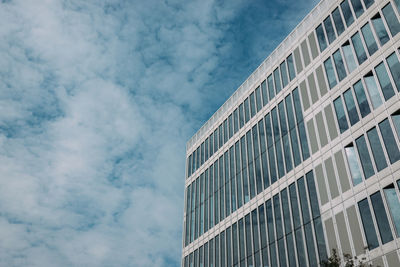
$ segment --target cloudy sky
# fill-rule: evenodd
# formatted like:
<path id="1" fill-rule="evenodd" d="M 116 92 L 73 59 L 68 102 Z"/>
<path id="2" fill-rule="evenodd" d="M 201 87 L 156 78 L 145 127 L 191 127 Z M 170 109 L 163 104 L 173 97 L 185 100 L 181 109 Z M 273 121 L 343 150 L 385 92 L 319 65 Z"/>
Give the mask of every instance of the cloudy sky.
<path id="1" fill-rule="evenodd" d="M 211 0 L 189 1 L 166 0 L 162 1 L 97 0 L 1 0 L 0 8 L 0 266 L 180 266 L 183 205 L 185 152 L 186 142 L 315 5 L 318 0 Z"/>

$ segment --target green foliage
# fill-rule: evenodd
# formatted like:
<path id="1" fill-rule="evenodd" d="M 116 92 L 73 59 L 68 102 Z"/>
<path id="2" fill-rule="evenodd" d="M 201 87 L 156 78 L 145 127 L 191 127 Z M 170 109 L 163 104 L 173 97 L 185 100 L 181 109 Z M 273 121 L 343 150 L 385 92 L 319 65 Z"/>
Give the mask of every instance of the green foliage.
<path id="1" fill-rule="evenodd" d="M 356 256 L 352 257 L 350 254 L 344 254 L 343 256 L 344 266 L 345 267 L 372 267 L 372 265 L 365 262 L 366 258 L 365 257 L 360 259 Z M 338 267 L 343 266 L 343 265 L 341 265 L 342 261 L 341 257 L 338 254 L 336 249 L 333 249 L 331 255 L 327 260 L 322 262 L 321 265 L 324 267 Z"/>

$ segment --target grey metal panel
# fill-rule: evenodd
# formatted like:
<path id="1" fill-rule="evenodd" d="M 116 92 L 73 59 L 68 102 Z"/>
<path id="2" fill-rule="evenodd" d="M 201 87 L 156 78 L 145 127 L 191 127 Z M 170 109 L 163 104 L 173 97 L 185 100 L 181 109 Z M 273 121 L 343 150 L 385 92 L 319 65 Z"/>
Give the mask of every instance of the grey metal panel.
<path id="1" fill-rule="evenodd" d="M 314 75 L 312 72 L 308 77 L 308 81 L 310 92 L 311 99 L 313 104 L 314 104 L 318 101 L 319 97 L 316 86 Z"/>
<path id="2" fill-rule="evenodd" d="M 384 264 L 383 260 L 381 256 L 379 256 L 379 257 L 372 260 L 372 266 L 378 266 L 383 267 L 384 265 Z"/>
<path id="3" fill-rule="evenodd" d="M 324 110 L 328 126 L 329 136 L 330 134 L 330 140 L 334 140 L 338 135 L 338 133 L 336 125 L 334 118 L 333 111 L 330 103 L 328 106 L 326 106 Z"/>
<path id="4" fill-rule="evenodd" d="M 321 110 L 318 114 L 317 112 L 316 119 L 317 127 L 321 144 L 321 147 L 323 147 L 328 144 L 328 139 L 326 133 L 325 126 L 322 115 L 322 111 Z"/>
<path id="5" fill-rule="evenodd" d="M 319 194 L 321 202 L 321 205 L 327 204 L 329 200 L 327 191 L 326 186 L 325 180 L 322 167 L 322 164 L 319 164 L 315 169 L 316 176 L 318 187 Z"/>
<path id="6" fill-rule="evenodd" d="M 300 90 L 303 104 L 303 108 L 305 112 L 310 106 L 310 102 L 308 94 L 307 87 L 305 80 L 300 83 Z"/>
<path id="7" fill-rule="evenodd" d="M 337 250 L 337 242 L 332 218 L 330 218 L 325 221 L 325 225 L 328 241 L 329 251 L 329 253 L 330 255 L 333 249 Z"/>
<path id="8" fill-rule="evenodd" d="M 313 154 L 318 151 L 319 148 L 318 145 L 316 137 L 315 129 L 313 121 L 313 119 L 311 119 L 311 120 L 307 122 L 307 126 L 309 138 L 310 143 L 311 147 L 312 153 Z"/>
<path id="9" fill-rule="evenodd" d="M 326 81 L 325 76 L 323 72 L 322 65 L 320 65 L 316 70 L 316 74 L 319 88 L 321 96 L 321 97 L 325 95 L 328 91 Z"/>
<path id="10" fill-rule="evenodd" d="M 386 256 L 386 257 L 388 264 L 389 267 L 396 267 L 400 266 L 400 262 L 396 251 L 395 251 L 388 253 Z"/>
<path id="11" fill-rule="evenodd" d="M 339 212 L 339 213 L 335 215 L 337 226 L 338 231 L 339 235 L 340 245 L 341 243 L 342 252 L 348 254 L 352 255 L 350 243 L 344 216 L 343 212 Z"/>
<path id="12" fill-rule="evenodd" d="M 299 47 L 297 47 L 294 51 L 295 62 L 297 73 L 298 75 L 303 69 L 303 68 L 300 55 Z"/>
<path id="13" fill-rule="evenodd" d="M 310 32 L 312 33 L 308 36 L 308 40 L 310 45 L 311 54 L 313 59 L 314 59 L 318 56 L 319 52 L 319 51 L 317 47 L 315 36 L 314 32 Z"/>
<path id="14" fill-rule="evenodd" d="M 329 186 L 331 197 L 333 199 L 339 196 L 339 190 L 337 184 L 336 178 L 333 166 L 332 158 L 327 158 L 324 163 L 326 168 L 326 172 Z"/>
<path id="15" fill-rule="evenodd" d="M 342 151 L 339 151 L 334 154 L 337 167 L 339 177 L 340 185 L 341 183 L 342 193 L 343 193 L 350 189 L 350 187 L 349 178 L 347 174 L 346 167 L 343 156 Z"/>
<path id="16" fill-rule="evenodd" d="M 310 58 L 308 47 L 306 40 L 304 40 L 301 44 L 302 53 L 303 55 L 304 65 L 307 66 L 309 65 L 311 61 Z"/>
<path id="17" fill-rule="evenodd" d="M 346 209 L 346 211 L 348 218 L 351 234 L 353 240 L 353 244 L 355 249 L 356 255 L 359 255 L 364 253 L 364 246 L 359 222 L 356 211 L 355 207 L 354 205 Z"/>

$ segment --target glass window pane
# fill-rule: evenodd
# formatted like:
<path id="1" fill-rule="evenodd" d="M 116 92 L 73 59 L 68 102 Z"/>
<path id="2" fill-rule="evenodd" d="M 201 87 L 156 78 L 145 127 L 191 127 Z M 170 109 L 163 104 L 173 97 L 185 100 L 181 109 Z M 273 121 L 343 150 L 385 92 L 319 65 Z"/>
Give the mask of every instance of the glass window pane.
<path id="1" fill-rule="evenodd" d="M 292 231 L 291 220 L 290 214 L 289 207 L 288 193 L 286 188 L 281 191 L 282 210 L 283 212 L 284 223 L 285 233 L 286 235 Z"/>
<path id="2" fill-rule="evenodd" d="M 278 68 L 276 68 L 273 73 L 274 75 L 274 81 L 276 92 L 277 95 L 281 90 L 283 88 L 281 87 L 280 72 Z"/>
<path id="3" fill-rule="evenodd" d="M 360 170 L 357 159 L 357 155 L 354 148 L 353 144 L 352 144 L 349 146 L 345 147 L 345 151 L 347 156 L 349 166 L 352 178 L 353 184 L 354 186 L 362 182 L 362 178 Z"/>
<path id="4" fill-rule="evenodd" d="M 388 40 L 389 42 L 389 37 L 385 27 L 382 19 L 379 13 L 377 13 L 372 19 L 372 23 L 381 45 L 382 47 Z"/>
<path id="5" fill-rule="evenodd" d="M 382 10 L 384 16 L 392 36 L 395 36 L 400 30 L 400 24 L 395 13 L 391 4 L 389 2 L 389 4 L 385 6 Z"/>
<path id="6" fill-rule="evenodd" d="M 324 30 L 322 24 L 321 24 L 316 28 L 316 32 L 319 45 L 320 49 L 321 52 L 327 48 L 327 42 L 325 36 Z"/>
<path id="7" fill-rule="evenodd" d="M 342 11 L 347 27 L 349 27 L 354 21 L 354 17 L 349 4 L 348 0 L 344 0 L 340 5 Z"/>
<path id="8" fill-rule="evenodd" d="M 244 106 L 242 102 L 239 106 L 239 129 L 243 127 L 244 123 L 244 113 L 243 106 Z"/>
<path id="9" fill-rule="evenodd" d="M 355 53 L 359 64 L 361 65 L 367 58 L 367 56 L 363 45 L 360 36 L 360 35 L 358 32 L 351 37 L 351 38 Z"/>
<path id="10" fill-rule="evenodd" d="M 244 101 L 244 115 L 245 123 L 247 123 L 250 119 L 250 111 L 249 102 L 249 98 L 246 98 Z"/>
<path id="11" fill-rule="evenodd" d="M 228 125 L 227 118 L 223 123 L 223 132 L 224 130 L 223 139 L 223 143 L 225 144 L 228 140 L 228 127 L 227 123 Z"/>
<path id="12" fill-rule="evenodd" d="M 299 208 L 297 198 L 297 193 L 295 183 L 292 183 L 289 187 L 289 191 L 291 207 L 293 221 L 294 227 L 295 230 L 301 226 Z"/>
<path id="13" fill-rule="evenodd" d="M 277 107 L 274 107 L 271 111 L 272 122 L 274 135 L 274 140 L 275 142 L 280 139 L 280 131 L 279 127 L 277 111 Z"/>
<path id="14" fill-rule="evenodd" d="M 364 3 L 367 9 L 374 3 L 374 0 L 363 0 Z"/>
<path id="15" fill-rule="evenodd" d="M 389 224 L 389 223 L 385 209 L 381 195 L 379 191 L 371 195 L 371 200 L 375 215 L 375 216 L 383 245 L 384 244 L 388 242 L 393 240 L 393 238 Z"/>
<path id="16" fill-rule="evenodd" d="M 400 159 L 400 153 L 396 142 L 394 137 L 393 132 L 388 119 L 385 119 L 385 120 L 379 123 L 379 126 L 383 139 L 389 158 L 390 163 L 392 164 Z"/>
<path id="17" fill-rule="evenodd" d="M 293 129 L 296 125 L 293 109 L 292 102 L 290 95 L 288 95 L 285 99 L 286 112 L 287 114 L 288 119 L 289 129 Z"/>
<path id="18" fill-rule="evenodd" d="M 275 91 L 273 81 L 272 74 L 267 78 L 268 84 L 269 98 L 270 100 L 274 98 L 275 94 Z"/>
<path id="19" fill-rule="evenodd" d="M 301 104 L 298 90 L 299 89 L 295 88 L 292 93 L 293 100 L 296 116 L 297 123 L 299 123 L 303 121 L 303 117 Z"/>
<path id="20" fill-rule="evenodd" d="M 380 85 L 385 99 L 386 100 L 390 99 L 393 95 L 394 97 L 394 90 L 388 74 L 384 63 L 382 62 L 377 66 L 376 65 L 375 69 L 378 79 Z"/>
<path id="21" fill-rule="evenodd" d="M 286 240 L 288 253 L 288 258 L 289 266 L 291 267 L 296 266 L 296 257 L 294 244 L 293 235 L 292 233 L 291 233 L 287 235 Z"/>
<path id="22" fill-rule="evenodd" d="M 287 129 L 287 125 L 285 111 L 284 103 L 282 100 L 278 105 L 279 114 L 280 120 L 281 134 L 282 136 L 286 135 L 288 130 Z"/>
<path id="23" fill-rule="evenodd" d="M 251 229 L 250 214 L 247 214 L 245 217 L 245 224 L 246 242 L 246 248 L 247 256 L 251 255 L 252 254 L 252 250 L 251 233 Z"/>
<path id="24" fill-rule="evenodd" d="M 345 29 L 344 25 L 340 12 L 339 8 L 336 8 L 332 13 L 332 15 L 335 26 L 337 33 L 339 36 L 343 33 Z"/>
<path id="25" fill-rule="evenodd" d="M 280 266 L 287 266 L 286 258 L 285 247 L 284 240 L 283 238 L 279 240 L 278 241 L 278 253 L 280 264 Z"/>
<path id="26" fill-rule="evenodd" d="M 290 135 L 291 143 L 293 154 L 294 162 L 295 166 L 297 166 L 301 163 L 301 159 L 299 145 L 298 139 L 296 131 L 296 129 L 292 129 L 291 131 L 290 129 Z"/>
<path id="27" fill-rule="evenodd" d="M 238 109 L 235 109 L 233 113 L 233 119 L 234 129 L 234 133 L 236 133 L 237 132 L 239 128 L 239 124 Z"/>
<path id="28" fill-rule="evenodd" d="M 274 214 L 275 220 L 274 220 L 276 232 L 276 239 L 279 239 L 283 237 L 282 218 L 281 214 L 280 205 L 279 194 L 275 194 L 277 195 L 273 196 L 273 200 Z"/>
<path id="29" fill-rule="evenodd" d="M 315 236 L 317 240 L 317 247 L 320 259 L 320 261 L 326 261 L 328 257 L 327 258 L 326 244 L 325 242 L 323 229 L 321 219 L 320 217 L 319 217 L 314 220 L 314 224 Z"/>
<path id="30" fill-rule="evenodd" d="M 391 115 L 394 126 L 397 133 L 398 138 L 400 139 L 400 112 L 399 111 L 395 112 L 395 113 Z"/>
<path id="31" fill-rule="evenodd" d="M 393 184 L 390 184 L 390 185 L 384 188 L 383 190 L 385 195 L 386 201 L 388 205 L 393 223 L 394 223 L 396 231 L 398 238 L 400 235 L 400 204 L 398 196 L 397 196 L 395 188 Z"/>
<path id="32" fill-rule="evenodd" d="M 398 10 L 399 12 L 400 10 L 400 0 L 394 0 L 396 6 Z"/>
<path id="33" fill-rule="evenodd" d="M 301 177 L 301 178 L 297 180 L 297 186 L 299 191 L 299 195 L 301 208 L 303 220 L 303 224 L 305 224 L 309 222 L 310 220 L 310 214 L 306 191 L 305 186 L 304 177 Z"/>
<path id="34" fill-rule="evenodd" d="M 346 70 L 344 66 L 344 64 L 340 50 L 338 49 L 333 55 L 333 59 L 334 59 L 336 70 L 338 75 L 339 81 L 343 80 L 347 75 Z"/>
<path id="35" fill-rule="evenodd" d="M 337 119 L 339 126 L 340 132 L 342 133 L 348 129 L 349 128 L 343 105 L 341 97 L 338 97 L 338 98 L 334 100 L 334 105 Z"/>
<path id="36" fill-rule="evenodd" d="M 364 135 L 362 135 L 362 136 L 356 139 L 356 144 L 358 152 L 358 154 L 360 158 L 361 165 L 363 170 L 365 179 L 367 179 L 373 175 L 375 174 L 372 163 L 365 140 Z"/>
<path id="37" fill-rule="evenodd" d="M 359 207 L 362 222 L 365 235 L 367 240 L 368 248 L 371 250 L 379 246 L 379 244 L 376 233 L 371 213 L 367 199 L 365 199 L 357 203 Z"/>
<path id="38" fill-rule="evenodd" d="M 370 56 L 374 54 L 378 49 L 378 47 L 373 34 L 369 23 L 366 23 L 361 29 L 364 40 L 367 46 L 368 51 Z"/>
<path id="39" fill-rule="evenodd" d="M 267 241 L 265 219 L 264 205 L 263 204 L 258 207 L 259 223 L 259 225 L 261 241 L 261 247 L 263 248 L 267 246 Z"/>
<path id="40" fill-rule="evenodd" d="M 333 28 L 332 21 L 329 15 L 324 21 L 323 21 L 326 32 L 328 39 L 330 45 L 336 38 L 336 35 Z"/>
<path id="41" fill-rule="evenodd" d="M 313 218 L 314 219 L 320 216 L 319 203 L 316 190 L 314 179 L 313 171 L 311 171 L 306 174 L 307 185 L 309 196 Z"/>
<path id="42" fill-rule="evenodd" d="M 283 82 L 282 87 L 284 88 L 288 83 L 288 76 L 287 72 L 286 65 L 285 61 L 280 64 L 280 70 L 282 77 L 282 84 Z"/>
<path id="43" fill-rule="evenodd" d="M 303 236 L 302 229 L 298 229 L 295 233 L 296 240 L 297 254 L 298 258 L 299 266 L 307 266 L 305 251 L 304 246 Z"/>
<path id="44" fill-rule="evenodd" d="M 301 145 L 303 160 L 304 160 L 308 159 L 310 155 L 309 150 L 306 131 L 305 128 L 303 120 L 302 122 L 298 124 L 299 137 Z"/>
<path id="45" fill-rule="evenodd" d="M 318 266 L 317 260 L 316 257 L 315 248 L 312 230 L 311 225 L 311 223 L 307 223 L 304 227 L 305 235 L 305 239 L 307 247 L 307 252 L 310 265 L 311 266 Z"/>
<path id="46" fill-rule="evenodd" d="M 375 79 L 372 73 L 373 72 L 371 72 L 364 76 L 364 80 L 366 84 L 367 90 L 369 94 L 372 104 L 374 109 L 378 108 L 383 103 L 377 86 Z"/>
<path id="47" fill-rule="evenodd" d="M 343 52 L 345 59 L 347 67 L 350 73 L 355 69 L 357 68 L 357 64 L 355 60 L 353 52 L 349 41 L 346 41 L 342 46 Z"/>
<path id="48" fill-rule="evenodd" d="M 265 204 L 266 209 L 266 213 L 267 221 L 266 219 L 268 230 L 268 239 L 270 245 L 275 240 L 274 227 L 273 219 L 272 202 L 270 198 Z"/>
<path id="49" fill-rule="evenodd" d="M 250 112 L 251 118 L 254 117 L 255 113 L 256 115 L 255 99 L 254 92 L 252 92 L 249 97 L 250 101 Z"/>
<path id="50" fill-rule="evenodd" d="M 264 80 L 261 84 L 261 88 L 262 96 L 263 106 L 265 106 L 268 102 L 268 96 L 267 89 L 266 80 Z"/>
<path id="51" fill-rule="evenodd" d="M 396 86 L 398 91 L 400 91 L 400 64 L 397 56 L 396 53 L 392 53 L 386 60 L 388 64 L 391 74 Z"/>
<path id="52" fill-rule="evenodd" d="M 353 125 L 359 121 L 359 117 L 354 100 L 352 93 L 350 89 L 349 89 L 343 94 L 345 102 L 348 115 L 349 116 L 350 124 Z"/>
<path id="53" fill-rule="evenodd" d="M 360 80 L 353 85 L 358 105 L 361 115 L 363 118 L 370 113 L 370 109 L 369 105 L 364 89 L 362 82 Z"/>
<path id="54" fill-rule="evenodd" d="M 383 150 L 376 128 L 375 127 L 370 130 L 367 133 L 368 138 L 373 155 L 378 172 L 387 167 L 387 164 L 385 156 Z"/>
<path id="55" fill-rule="evenodd" d="M 261 94 L 260 87 L 261 86 L 257 87 L 255 91 L 256 105 L 257 106 L 256 111 L 259 112 L 259 111 L 262 107 L 261 100 L 262 102 L 261 98 Z"/>
<path id="56" fill-rule="evenodd" d="M 330 56 L 324 63 L 325 70 L 328 78 L 329 86 L 331 88 L 333 88 L 337 83 L 337 82 L 335 74 L 332 63 Z"/>
<path id="57" fill-rule="evenodd" d="M 239 233 L 239 249 L 240 255 L 239 259 L 242 260 L 245 258 L 245 249 L 244 232 L 244 228 L 243 219 L 244 218 L 240 219 L 238 223 Z"/>
<path id="58" fill-rule="evenodd" d="M 351 0 L 352 6 L 357 18 L 361 16 L 363 14 L 364 10 L 360 0 Z"/>
<path id="59" fill-rule="evenodd" d="M 296 76 L 296 74 L 293 60 L 293 56 L 291 53 L 287 58 L 286 60 L 287 62 L 288 67 L 289 75 L 290 80 L 293 80 Z"/>

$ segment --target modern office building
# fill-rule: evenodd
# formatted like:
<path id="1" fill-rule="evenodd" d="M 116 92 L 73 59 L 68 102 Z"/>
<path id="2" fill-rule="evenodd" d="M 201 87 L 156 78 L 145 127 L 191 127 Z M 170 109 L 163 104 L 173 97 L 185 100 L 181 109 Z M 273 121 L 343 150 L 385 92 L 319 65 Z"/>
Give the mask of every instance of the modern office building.
<path id="1" fill-rule="evenodd" d="M 374 266 L 399 267 L 400 237 L 400 52 L 400 0 L 322 0 L 310 13 L 188 142 L 184 209 L 182 267 L 265 266 L 317 266 L 331 254 L 332 249 L 365 259 Z"/>

